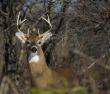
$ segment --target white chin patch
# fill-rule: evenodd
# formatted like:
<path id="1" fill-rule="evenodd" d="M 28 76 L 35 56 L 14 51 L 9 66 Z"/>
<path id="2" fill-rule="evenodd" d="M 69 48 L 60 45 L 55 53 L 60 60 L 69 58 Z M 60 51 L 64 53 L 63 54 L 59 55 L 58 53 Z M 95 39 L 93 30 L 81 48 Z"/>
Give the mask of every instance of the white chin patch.
<path id="1" fill-rule="evenodd" d="M 31 53 L 29 57 L 29 63 L 38 63 L 39 61 L 39 56 L 35 53 Z"/>

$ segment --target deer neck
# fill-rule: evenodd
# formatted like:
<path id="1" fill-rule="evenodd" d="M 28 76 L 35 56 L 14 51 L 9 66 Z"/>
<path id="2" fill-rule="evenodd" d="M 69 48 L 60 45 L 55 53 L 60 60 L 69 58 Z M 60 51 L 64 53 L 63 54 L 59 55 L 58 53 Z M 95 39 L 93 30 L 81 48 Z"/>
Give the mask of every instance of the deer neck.
<path id="1" fill-rule="evenodd" d="M 47 74 L 51 72 L 49 68 L 46 63 L 43 51 L 41 50 L 40 54 L 38 55 L 39 57 L 39 61 L 38 62 L 30 63 L 30 65 L 32 76 L 37 77 L 39 77 L 39 75 L 45 76 L 43 75 L 49 75 Z"/>

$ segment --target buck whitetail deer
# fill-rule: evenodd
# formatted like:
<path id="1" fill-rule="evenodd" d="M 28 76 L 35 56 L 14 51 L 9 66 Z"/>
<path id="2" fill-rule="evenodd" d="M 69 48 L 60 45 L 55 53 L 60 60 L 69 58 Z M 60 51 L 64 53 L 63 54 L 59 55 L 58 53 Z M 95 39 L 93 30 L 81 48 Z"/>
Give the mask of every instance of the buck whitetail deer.
<path id="1" fill-rule="evenodd" d="M 26 49 L 28 49 L 29 55 L 28 60 L 31 72 L 32 78 L 33 81 L 36 87 L 46 88 L 50 86 L 54 86 L 61 82 L 62 81 L 66 79 L 71 77 L 72 75 L 72 68 L 64 68 L 52 69 L 47 66 L 45 59 L 44 53 L 41 46 L 52 36 L 52 33 L 50 31 L 52 27 L 52 26 L 50 22 L 49 16 L 47 14 L 47 19 L 43 17 L 40 18 L 47 22 L 50 28 L 49 29 L 49 30 L 42 34 L 34 35 L 30 35 L 29 33 L 29 29 L 28 28 L 28 33 L 26 34 L 25 34 L 20 30 L 19 25 L 24 24 L 22 23 L 26 21 L 24 19 L 23 22 L 20 18 L 20 14 L 19 12 L 17 20 L 17 24 L 18 32 L 16 32 L 16 35 L 17 37 L 21 42 L 22 43 L 26 46 Z M 38 32 L 39 34 L 39 29 Z"/>

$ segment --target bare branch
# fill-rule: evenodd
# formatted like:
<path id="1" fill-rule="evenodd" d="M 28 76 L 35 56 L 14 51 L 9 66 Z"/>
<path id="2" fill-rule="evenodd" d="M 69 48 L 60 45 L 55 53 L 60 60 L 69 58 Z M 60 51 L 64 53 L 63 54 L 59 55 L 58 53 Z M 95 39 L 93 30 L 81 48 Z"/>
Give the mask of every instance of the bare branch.
<path id="1" fill-rule="evenodd" d="M 5 76 L 2 81 L 0 88 L 0 94 L 4 94 L 5 91 L 5 94 L 8 94 L 8 88 L 9 90 L 8 85 L 9 85 L 14 93 L 15 94 L 20 94 L 16 88 L 16 87 L 12 81 L 8 76 Z M 6 87 L 7 87 L 7 88 L 6 89 Z"/>

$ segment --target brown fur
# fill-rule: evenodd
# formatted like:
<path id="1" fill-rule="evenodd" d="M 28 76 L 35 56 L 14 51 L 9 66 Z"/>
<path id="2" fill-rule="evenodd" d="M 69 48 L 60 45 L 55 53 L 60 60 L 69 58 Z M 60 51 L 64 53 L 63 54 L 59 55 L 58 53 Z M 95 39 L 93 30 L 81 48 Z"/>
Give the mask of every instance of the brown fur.
<path id="1" fill-rule="evenodd" d="M 72 73 L 72 66 L 71 66 L 67 68 L 62 68 L 52 69 L 48 67 L 46 63 L 44 54 L 42 50 L 41 46 L 39 46 L 37 42 L 40 41 L 42 42 L 43 35 L 39 36 L 29 36 L 28 35 L 27 40 L 29 40 L 33 43 L 35 44 L 30 44 L 29 48 L 30 47 L 31 49 L 31 46 L 37 46 L 38 50 L 37 51 L 37 55 L 38 55 L 40 59 L 39 58 L 39 62 L 35 63 L 36 62 L 32 63 L 32 62 L 28 65 L 30 65 L 30 69 L 32 78 L 32 82 L 33 82 L 35 87 L 43 88 L 47 88 L 51 86 L 58 86 L 60 82 L 62 82 L 67 79 L 69 79 L 72 75 L 73 71 Z M 29 52 L 29 49 L 28 50 Z"/>
<path id="2" fill-rule="evenodd" d="M 40 57 L 40 61 L 37 63 L 31 63 L 30 65 L 32 77 L 35 87 L 46 88 L 50 86 L 54 86 L 58 85 L 58 82 L 59 84 L 62 80 L 62 82 L 67 79 L 71 77 L 72 75 L 72 68 L 71 67 L 67 68 L 60 68 L 53 70 L 55 69 L 50 69 L 47 65 L 45 61 L 45 58 L 42 50 L 40 47 L 39 51 L 40 51 L 39 55 Z"/>

